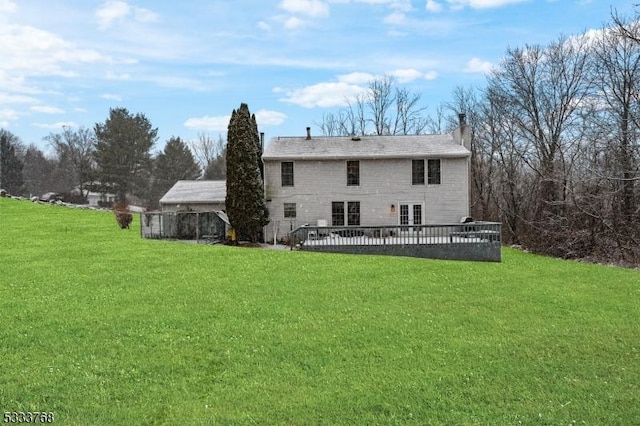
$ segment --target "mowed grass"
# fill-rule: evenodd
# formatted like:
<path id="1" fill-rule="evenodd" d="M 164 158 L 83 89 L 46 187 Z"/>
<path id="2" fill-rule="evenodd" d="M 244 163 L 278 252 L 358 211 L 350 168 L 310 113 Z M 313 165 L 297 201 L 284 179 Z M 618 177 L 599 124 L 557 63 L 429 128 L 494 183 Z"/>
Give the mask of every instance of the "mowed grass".
<path id="1" fill-rule="evenodd" d="M 137 216 L 132 230 L 119 230 L 113 215 L 0 198 L 0 411 L 54 411 L 56 424 L 151 424 L 640 424 L 640 272 L 552 259 L 504 249 L 502 263 L 479 263 L 372 256 L 339 255 L 200 245 L 140 239 Z"/>

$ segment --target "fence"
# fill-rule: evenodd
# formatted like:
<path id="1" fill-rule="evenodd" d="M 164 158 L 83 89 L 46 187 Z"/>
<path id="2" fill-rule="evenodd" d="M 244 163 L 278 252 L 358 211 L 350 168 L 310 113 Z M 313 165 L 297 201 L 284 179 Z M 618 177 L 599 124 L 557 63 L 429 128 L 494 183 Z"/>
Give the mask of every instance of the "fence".
<path id="1" fill-rule="evenodd" d="M 141 228 L 141 236 L 144 238 L 166 239 L 209 240 L 225 240 L 228 222 L 224 213 L 218 212 L 190 212 L 146 212 L 140 214 Z"/>
<path id="2" fill-rule="evenodd" d="M 303 250 L 363 254 L 381 254 L 440 259 L 490 261 L 501 262 L 501 224 L 493 222 L 472 222 L 461 224 L 394 226 L 301 226 L 292 231 L 289 235 L 291 247 L 296 246 Z"/>

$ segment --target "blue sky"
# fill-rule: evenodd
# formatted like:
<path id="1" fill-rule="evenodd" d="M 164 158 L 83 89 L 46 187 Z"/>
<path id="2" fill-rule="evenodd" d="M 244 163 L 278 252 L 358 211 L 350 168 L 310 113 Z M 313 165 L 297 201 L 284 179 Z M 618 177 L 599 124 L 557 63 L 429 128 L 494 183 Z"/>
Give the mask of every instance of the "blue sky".
<path id="1" fill-rule="evenodd" d="M 325 113 L 335 112 L 366 87 L 368 82 L 385 74 L 394 76 L 398 84 L 421 94 L 423 105 L 432 113 L 441 102 L 449 101 L 456 86 L 483 86 L 486 72 L 499 62 L 508 47 L 547 43 L 563 35 L 572 35 L 599 28 L 609 21 L 611 9 L 631 17 L 633 2 L 586 0 L 203 0 L 174 1 L 126 0 L 93 1 L 83 0 L 0 0 L 0 127 L 9 130 L 28 144 L 33 143 L 50 152 L 42 138 L 66 125 L 90 127 L 107 119 L 110 107 L 126 107 L 131 113 L 143 112 L 159 131 L 158 151 L 172 135 L 191 141 L 201 133 L 224 137 L 230 113 L 243 102 L 247 103 L 265 137 L 303 135 L 308 125 L 316 135 L 320 132 L 317 126 Z"/>

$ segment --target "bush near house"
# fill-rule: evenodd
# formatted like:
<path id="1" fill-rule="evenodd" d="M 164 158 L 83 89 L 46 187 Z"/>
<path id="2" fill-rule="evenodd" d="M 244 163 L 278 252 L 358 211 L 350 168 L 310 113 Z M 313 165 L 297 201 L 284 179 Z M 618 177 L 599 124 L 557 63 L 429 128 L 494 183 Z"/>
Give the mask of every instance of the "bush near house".
<path id="1" fill-rule="evenodd" d="M 132 215 L 129 210 L 128 205 L 125 201 L 119 201 L 114 204 L 113 211 L 117 221 L 121 229 L 129 229 L 131 223 L 133 219 Z"/>

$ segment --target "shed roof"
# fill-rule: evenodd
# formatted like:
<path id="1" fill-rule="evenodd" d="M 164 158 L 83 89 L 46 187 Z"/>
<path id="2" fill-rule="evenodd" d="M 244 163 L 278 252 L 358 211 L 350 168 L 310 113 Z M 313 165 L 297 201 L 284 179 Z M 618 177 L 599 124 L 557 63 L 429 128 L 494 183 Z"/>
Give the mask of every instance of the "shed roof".
<path id="1" fill-rule="evenodd" d="M 463 146 L 455 140 L 451 134 L 439 135 L 373 136 L 347 137 L 313 137 L 309 139 L 305 137 L 282 137 L 272 138 L 266 148 L 263 155 L 263 160 L 292 160 L 296 159 L 311 160 L 344 159 L 422 158 L 427 157 L 452 158 L 462 158 L 470 156 L 470 152 Z"/>
<path id="2" fill-rule="evenodd" d="M 177 204 L 181 203 L 188 204 L 224 203 L 226 196 L 226 181 L 222 181 L 202 180 L 198 181 L 190 180 L 181 180 L 176 182 L 172 188 L 160 199 L 160 204 Z"/>

